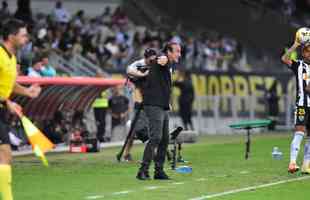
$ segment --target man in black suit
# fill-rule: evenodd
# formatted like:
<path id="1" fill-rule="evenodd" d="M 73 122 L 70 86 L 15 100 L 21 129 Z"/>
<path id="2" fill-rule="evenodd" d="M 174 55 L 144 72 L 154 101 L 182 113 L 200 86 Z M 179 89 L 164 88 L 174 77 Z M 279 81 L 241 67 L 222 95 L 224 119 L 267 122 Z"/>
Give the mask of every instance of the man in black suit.
<path id="1" fill-rule="evenodd" d="M 149 122 L 149 140 L 146 144 L 141 165 L 136 177 L 140 180 L 146 180 L 150 179 L 148 171 L 152 160 L 154 160 L 155 170 L 154 179 L 166 180 L 169 179 L 168 175 L 163 171 L 167 149 L 169 142 L 169 119 L 168 112 L 170 107 L 171 87 L 172 86 L 171 75 L 173 69 L 173 65 L 178 62 L 181 55 L 181 46 L 176 43 L 168 43 L 164 48 L 162 54 L 168 57 L 168 63 L 162 66 L 156 62 L 150 65 L 149 73 L 146 78 L 146 82 L 143 87 L 143 100 L 144 110 Z"/>

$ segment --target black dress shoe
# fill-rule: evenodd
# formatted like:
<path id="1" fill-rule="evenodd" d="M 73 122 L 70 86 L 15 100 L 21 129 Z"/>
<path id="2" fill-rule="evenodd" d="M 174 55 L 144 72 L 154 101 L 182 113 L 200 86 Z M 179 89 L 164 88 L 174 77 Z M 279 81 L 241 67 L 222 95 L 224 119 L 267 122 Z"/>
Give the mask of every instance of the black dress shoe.
<path id="1" fill-rule="evenodd" d="M 169 176 L 163 171 L 155 171 L 154 175 L 154 179 L 163 180 L 170 180 Z"/>
<path id="2" fill-rule="evenodd" d="M 148 172 L 146 171 L 139 171 L 136 177 L 137 179 L 142 180 L 150 180 L 150 177 Z"/>

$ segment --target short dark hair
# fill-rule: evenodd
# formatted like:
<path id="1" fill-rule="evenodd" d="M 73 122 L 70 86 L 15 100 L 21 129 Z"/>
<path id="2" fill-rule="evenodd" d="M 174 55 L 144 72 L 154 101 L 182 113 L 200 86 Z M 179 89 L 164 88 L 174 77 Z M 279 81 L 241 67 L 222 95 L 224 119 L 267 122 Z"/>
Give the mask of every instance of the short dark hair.
<path id="1" fill-rule="evenodd" d="M 61 8 L 62 6 L 62 2 L 60 0 L 56 2 L 56 8 Z"/>
<path id="2" fill-rule="evenodd" d="M 37 63 L 42 62 L 42 57 L 40 56 L 35 56 L 32 60 L 32 65 L 35 65 Z"/>
<path id="3" fill-rule="evenodd" d="M 305 43 L 307 44 L 303 44 L 301 50 L 302 48 L 302 52 L 306 51 L 310 51 L 310 43 Z"/>
<path id="4" fill-rule="evenodd" d="M 147 48 L 144 52 L 144 58 L 148 58 L 152 56 L 156 56 L 157 55 L 157 51 L 155 49 L 151 48 Z"/>
<path id="5" fill-rule="evenodd" d="M 23 21 L 16 19 L 10 19 L 5 21 L 2 27 L 2 32 L 3 40 L 7 40 L 10 34 L 11 35 L 16 35 L 19 31 L 21 28 L 25 28 L 26 26 L 26 25 Z"/>
<path id="6" fill-rule="evenodd" d="M 171 46 L 175 45 L 179 45 L 180 47 L 180 44 L 175 42 L 169 42 L 165 44 L 163 50 L 164 53 L 167 53 L 168 51 L 172 52 L 173 51 L 173 47 Z"/>

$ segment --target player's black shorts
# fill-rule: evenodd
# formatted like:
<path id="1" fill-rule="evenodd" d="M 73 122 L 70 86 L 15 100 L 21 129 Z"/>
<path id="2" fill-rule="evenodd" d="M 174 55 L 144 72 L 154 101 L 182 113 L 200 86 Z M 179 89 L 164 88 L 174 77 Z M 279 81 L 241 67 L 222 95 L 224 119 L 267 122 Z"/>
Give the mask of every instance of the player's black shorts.
<path id="1" fill-rule="evenodd" d="M 10 144 L 9 133 L 9 128 L 8 123 L 6 119 L 7 111 L 2 103 L 0 101 L 0 145 L 5 144 Z"/>
<path id="2" fill-rule="evenodd" d="M 296 106 L 295 113 L 295 125 L 300 126 L 307 126 L 305 127 L 310 128 L 310 107 L 298 106 Z"/>

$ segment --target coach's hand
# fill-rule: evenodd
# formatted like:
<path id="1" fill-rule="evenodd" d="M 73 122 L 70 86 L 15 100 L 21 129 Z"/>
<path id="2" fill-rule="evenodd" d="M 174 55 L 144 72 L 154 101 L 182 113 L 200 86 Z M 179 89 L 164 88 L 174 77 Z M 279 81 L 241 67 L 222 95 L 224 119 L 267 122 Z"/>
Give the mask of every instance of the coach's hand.
<path id="1" fill-rule="evenodd" d="M 39 85 L 35 84 L 33 85 L 30 86 L 32 87 L 27 88 L 27 93 L 30 98 L 34 98 L 38 97 L 41 91 L 41 87 Z"/>
<path id="2" fill-rule="evenodd" d="M 168 59 L 167 56 L 160 56 L 157 58 L 157 62 L 158 64 L 163 66 L 167 64 L 168 63 Z"/>
<path id="3" fill-rule="evenodd" d="M 142 77 L 144 77 L 148 75 L 149 74 L 149 70 L 144 71 L 146 72 L 141 72 Z"/>

